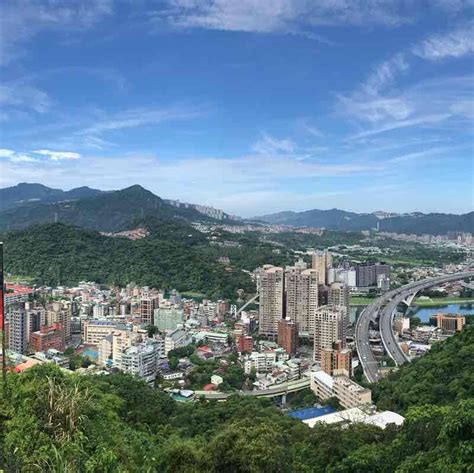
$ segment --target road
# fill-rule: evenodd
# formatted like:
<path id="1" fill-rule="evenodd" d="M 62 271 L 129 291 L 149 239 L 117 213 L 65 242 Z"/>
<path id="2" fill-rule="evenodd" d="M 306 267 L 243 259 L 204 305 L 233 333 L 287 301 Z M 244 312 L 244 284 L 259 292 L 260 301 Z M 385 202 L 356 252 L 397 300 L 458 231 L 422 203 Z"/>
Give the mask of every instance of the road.
<path id="1" fill-rule="evenodd" d="M 212 391 L 195 391 L 195 395 L 199 397 L 203 396 L 207 399 L 221 400 L 225 400 L 230 396 L 237 393 L 241 395 L 259 397 L 274 397 L 287 394 L 308 388 L 310 385 L 310 380 L 309 376 L 306 376 L 301 379 L 280 384 L 265 390 L 241 391 L 228 393 Z"/>
<path id="2" fill-rule="evenodd" d="M 449 274 L 433 278 L 415 282 L 394 290 L 388 292 L 366 307 L 362 312 L 356 324 L 355 337 L 356 346 L 360 362 L 361 362 L 365 375 L 369 382 L 375 382 L 379 380 L 381 376 L 379 365 L 372 352 L 369 343 L 369 330 L 370 322 L 374 322 L 379 318 L 379 327 L 382 341 L 385 349 L 389 355 L 397 365 L 405 364 L 408 360 L 398 344 L 392 327 L 393 317 L 398 304 L 410 295 L 430 287 L 440 284 L 470 277 L 474 277 L 474 271 L 467 271 L 459 273 Z"/>

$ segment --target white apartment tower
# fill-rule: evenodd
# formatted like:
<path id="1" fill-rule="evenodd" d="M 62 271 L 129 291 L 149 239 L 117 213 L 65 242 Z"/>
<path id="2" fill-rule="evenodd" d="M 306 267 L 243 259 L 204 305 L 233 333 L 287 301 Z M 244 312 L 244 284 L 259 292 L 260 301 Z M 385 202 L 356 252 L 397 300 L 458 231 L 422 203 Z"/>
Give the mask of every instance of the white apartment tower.
<path id="1" fill-rule="evenodd" d="M 284 273 L 283 268 L 270 265 L 266 265 L 256 270 L 257 289 L 259 294 L 259 333 L 260 335 L 275 339 L 278 333 L 278 321 L 283 318 Z"/>

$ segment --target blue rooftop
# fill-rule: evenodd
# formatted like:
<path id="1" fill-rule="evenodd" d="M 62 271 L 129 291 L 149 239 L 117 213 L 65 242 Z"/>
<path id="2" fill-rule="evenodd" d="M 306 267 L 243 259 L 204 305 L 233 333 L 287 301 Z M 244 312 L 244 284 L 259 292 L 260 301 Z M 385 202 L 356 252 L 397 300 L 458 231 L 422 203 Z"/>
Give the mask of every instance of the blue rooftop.
<path id="1" fill-rule="evenodd" d="M 336 409 L 330 406 L 325 406 L 321 407 L 313 407 L 300 409 L 291 411 L 286 414 L 292 417 L 301 420 L 301 421 L 317 417 L 336 412 Z"/>

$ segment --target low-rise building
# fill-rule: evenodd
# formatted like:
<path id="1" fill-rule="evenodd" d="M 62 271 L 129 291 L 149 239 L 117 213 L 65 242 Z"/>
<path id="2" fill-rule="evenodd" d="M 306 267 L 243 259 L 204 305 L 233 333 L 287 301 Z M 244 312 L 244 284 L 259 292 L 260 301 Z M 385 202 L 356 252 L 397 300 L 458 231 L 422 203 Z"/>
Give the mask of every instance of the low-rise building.
<path id="1" fill-rule="evenodd" d="M 322 401 L 333 397 L 337 398 L 341 406 L 345 408 L 356 407 L 365 404 L 371 404 L 371 391 L 359 385 L 343 374 L 333 377 L 321 370 L 313 373 L 311 377 L 310 386 L 313 391 Z"/>
<path id="2" fill-rule="evenodd" d="M 46 352 L 51 349 L 54 349 L 60 352 L 64 352 L 64 344 L 65 342 L 64 331 L 61 325 L 56 323 L 48 327 L 46 326 L 41 327 L 39 331 L 32 332 L 30 336 L 30 347 L 32 352 Z"/>
<path id="3" fill-rule="evenodd" d="M 176 329 L 165 336 L 164 345 L 164 351 L 165 357 L 169 351 L 185 346 L 191 343 L 191 338 L 184 330 L 180 329 Z"/>
<path id="4" fill-rule="evenodd" d="M 159 346 L 157 342 L 152 339 L 148 339 L 145 341 L 138 345 L 127 348 L 123 351 L 119 367 L 122 371 L 136 375 L 144 379 L 148 382 L 152 382 L 155 380 L 158 369 L 158 362 L 160 355 Z"/>
<path id="5" fill-rule="evenodd" d="M 465 324 L 465 316 L 458 314 L 451 314 L 439 313 L 430 317 L 430 323 L 441 329 L 444 332 L 452 334 L 457 331 L 461 331 Z"/>

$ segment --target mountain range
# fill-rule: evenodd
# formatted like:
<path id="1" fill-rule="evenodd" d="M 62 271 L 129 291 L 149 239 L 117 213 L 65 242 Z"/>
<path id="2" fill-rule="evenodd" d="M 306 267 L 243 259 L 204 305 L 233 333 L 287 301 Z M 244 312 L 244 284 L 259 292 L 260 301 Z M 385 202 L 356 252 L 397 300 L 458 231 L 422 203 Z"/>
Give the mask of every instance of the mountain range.
<path id="1" fill-rule="evenodd" d="M 58 189 L 51 189 L 40 184 L 24 184 L 0 190 L 0 231 L 24 229 L 34 224 L 60 222 L 105 232 L 113 232 L 130 228 L 137 220 L 151 217 L 167 221 L 179 219 L 187 221 L 208 220 L 207 216 L 192 208 L 176 207 L 167 203 L 162 199 L 139 185 L 135 185 L 121 190 L 108 192 L 82 187 L 65 192 Z"/>
<path id="2" fill-rule="evenodd" d="M 323 210 L 314 209 L 309 211 L 297 212 L 287 211 L 256 217 L 251 220 L 274 224 L 279 224 L 300 227 L 313 227 L 324 228 L 337 231 L 357 231 L 368 230 L 377 228 L 381 231 L 396 233 L 415 234 L 419 235 L 423 234 L 440 235 L 453 231 L 468 232 L 474 233 L 474 212 L 460 215 L 437 213 L 426 214 L 419 212 L 408 214 L 396 214 L 379 211 L 372 213 L 356 213 L 337 209 Z"/>
<path id="3" fill-rule="evenodd" d="M 165 200 L 138 185 L 115 191 L 103 191 L 83 186 L 67 191 L 51 188 L 37 183 L 21 183 L 12 187 L 0 189 L 0 231 L 24 229 L 33 224 L 42 223 L 62 222 L 105 232 L 113 232 L 130 228 L 136 220 L 151 217 L 167 221 L 214 221 L 212 214 L 202 213 L 206 207 L 191 204 L 174 206 L 175 201 Z M 250 220 L 264 223 L 288 225 L 298 227 L 315 227 L 344 232 L 367 230 L 377 228 L 381 231 L 397 233 L 441 235 L 451 231 L 474 232 L 474 212 L 460 215 L 437 213 L 426 214 L 419 212 L 408 214 L 399 214 L 380 211 L 372 213 L 356 213 L 338 209 L 322 210 L 315 209 L 301 212 L 286 211 L 257 217 Z M 230 221 L 229 215 L 221 212 L 222 219 Z"/>

